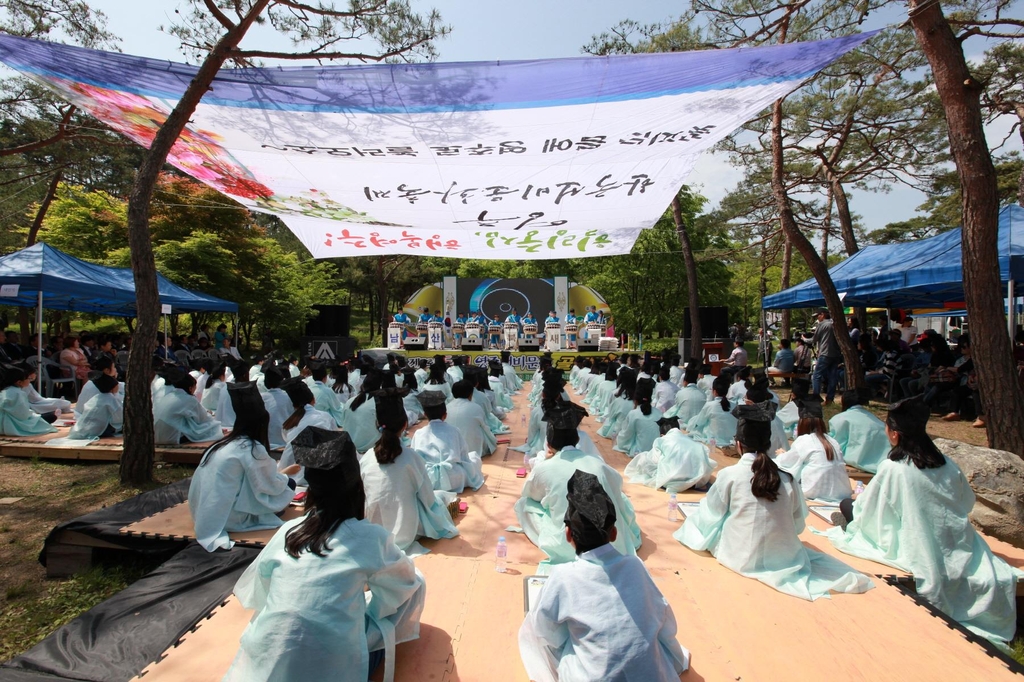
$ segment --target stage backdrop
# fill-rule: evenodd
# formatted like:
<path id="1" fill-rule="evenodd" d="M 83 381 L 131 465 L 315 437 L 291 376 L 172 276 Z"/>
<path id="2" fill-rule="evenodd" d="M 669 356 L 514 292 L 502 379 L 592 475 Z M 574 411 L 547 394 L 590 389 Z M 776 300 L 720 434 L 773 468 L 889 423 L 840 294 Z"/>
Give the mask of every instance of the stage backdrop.
<path id="1" fill-rule="evenodd" d="M 405 302 L 402 309 L 416 320 L 423 308 L 451 313 L 454 318 L 459 312 L 468 313 L 473 310 L 481 310 L 489 320 L 503 321 L 514 307 L 520 316 L 530 309 L 541 325 L 550 310 L 555 309 L 556 304 L 554 279 L 500 279 L 458 278 L 455 285 L 456 295 L 455 308 L 443 303 L 443 289 L 440 283 L 424 286 Z M 607 316 L 611 311 L 606 301 L 599 293 L 587 286 L 571 283 L 568 292 L 568 306 L 576 309 L 577 317 L 583 317 L 586 306 L 595 306 Z"/>
<path id="2" fill-rule="evenodd" d="M 822 41 L 738 49 L 525 61 L 222 69 L 169 156 L 171 165 L 253 209 L 279 215 L 316 258 L 397 253 L 484 259 L 546 259 L 611 255 L 629 252 L 639 232 L 659 220 L 701 154 L 766 107 L 873 34 L 861 34 Z M 143 146 L 148 146 L 196 72 L 194 66 L 0 35 L 0 59 Z"/>

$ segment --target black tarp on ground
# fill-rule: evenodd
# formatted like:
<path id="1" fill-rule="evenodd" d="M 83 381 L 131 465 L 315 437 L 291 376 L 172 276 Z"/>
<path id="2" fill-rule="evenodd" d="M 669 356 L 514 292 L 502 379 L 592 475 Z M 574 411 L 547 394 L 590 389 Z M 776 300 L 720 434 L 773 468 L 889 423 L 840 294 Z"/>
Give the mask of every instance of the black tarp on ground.
<path id="1" fill-rule="evenodd" d="M 126 549 L 145 553 L 166 551 L 185 547 L 188 541 L 132 537 L 120 534 L 120 528 L 186 501 L 191 478 L 189 478 L 139 495 L 56 526 L 47 537 L 39 556 L 40 564 L 46 565 L 47 548 L 57 539 L 62 531 L 74 531 L 121 546 Z"/>
<path id="2" fill-rule="evenodd" d="M 59 629 L 24 654 L 0 665 L 0 682 L 43 682 L 57 680 L 72 680 L 90 682 L 125 682 L 136 676 L 213 608 L 229 596 L 241 572 L 255 559 L 260 550 L 236 547 L 229 551 L 208 552 L 194 542 L 148 575 Z"/>

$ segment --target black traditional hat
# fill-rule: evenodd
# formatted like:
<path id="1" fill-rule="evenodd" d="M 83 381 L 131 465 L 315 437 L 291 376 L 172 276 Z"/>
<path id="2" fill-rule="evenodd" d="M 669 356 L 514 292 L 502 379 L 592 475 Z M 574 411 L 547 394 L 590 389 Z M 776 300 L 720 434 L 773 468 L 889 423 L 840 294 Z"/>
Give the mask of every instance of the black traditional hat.
<path id="1" fill-rule="evenodd" d="M 763 375 L 758 375 L 752 382 L 751 387 L 747 390 L 746 399 L 753 403 L 758 403 L 771 400 L 771 395 L 769 391 L 768 379 Z"/>
<path id="2" fill-rule="evenodd" d="M 567 506 L 563 522 L 570 528 L 573 539 L 579 550 L 588 550 L 607 543 L 609 530 L 615 524 L 617 516 L 614 504 L 596 476 L 585 471 L 577 470 L 567 482 Z"/>
<path id="3" fill-rule="evenodd" d="M 101 393 L 109 393 L 114 387 L 118 385 L 118 381 L 117 378 L 100 372 L 100 375 L 93 380 L 93 382 Z"/>
<path id="4" fill-rule="evenodd" d="M 281 383 L 280 387 L 286 392 L 294 407 L 299 408 L 312 402 L 314 398 L 311 390 L 302 378 L 296 377 L 288 379 Z"/>
<path id="5" fill-rule="evenodd" d="M 798 409 L 798 414 L 800 419 L 811 418 L 824 419 L 822 401 L 820 396 L 813 395 L 796 401 Z"/>
<path id="6" fill-rule="evenodd" d="M 446 403 L 446 395 L 439 391 L 426 390 L 420 393 L 416 396 L 421 405 L 425 408 L 435 407 L 443 405 Z"/>
<path id="7" fill-rule="evenodd" d="M 247 381 L 241 382 L 229 383 L 226 385 L 232 408 L 236 415 L 243 414 L 252 411 L 266 409 L 263 399 L 255 382 Z"/>
<path id="8" fill-rule="evenodd" d="M 287 377 L 278 367 L 263 365 L 264 384 L 267 389 L 273 389 L 280 388 Z"/>
<path id="9" fill-rule="evenodd" d="M 403 398 L 409 393 L 408 389 L 403 388 L 390 388 L 374 391 L 372 395 L 375 401 L 376 419 L 379 426 L 393 431 L 397 431 L 407 424 L 408 418 L 405 410 Z"/>
<path id="10" fill-rule="evenodd" d="M 918 394 L 889 405 L 888 419 L 896 428 L 902 434 L 922 436 L 926 434 L 926 428 L 930 413 L 930 408 Z"/>
<path id="11" fill-rule="evenodd" d="M 674 429 L 679 428 L 679 421 L 678 417 L 663 417 L 656 422 L 660 429 L 661 434 L 663 435 Z"/>
<path id="12" fill-rule="evenodd" d="M 330 430 L 314 426 L 306 426 L 291 442 L 296 463 L 309 469 L 331 470 L 343 463 L 345 445 L 352 445 L 350 436 L 346 432 Z M 358 463 L 356 459 L 356 472 L 358 476 Z"/>
<path id="13" fill-rule="evenodd" d="M 178 389 L 187 390 L 196 384 L 195 379 L 189 374 L 177 368 L 172 368 L 164 373 L 165 383 Z"/>
<path id="14" fill-rule="evenodd" d="M 587 410 L 573 403 L 564 401 L 559 401 L 552 407 L 544 412 L 542 421 L 546 422 L 549 430 L 564 430 L 575 431 L 584 418 L 588 415 Z"/>
<path id="15" fill-rule="evenodd" d="M 801 377 L 797 377 L 792 380 L 792 391 L 793 399 L 797 399 L 809 395 L 811 391 L 812 385 L 809 379 Z"/>

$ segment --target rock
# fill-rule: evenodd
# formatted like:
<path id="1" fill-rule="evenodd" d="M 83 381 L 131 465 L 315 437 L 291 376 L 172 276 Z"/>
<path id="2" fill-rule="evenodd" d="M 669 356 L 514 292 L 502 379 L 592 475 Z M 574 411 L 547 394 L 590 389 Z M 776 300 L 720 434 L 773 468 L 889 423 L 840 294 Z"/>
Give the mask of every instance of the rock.
<path id="1" fill-rule="evenodd" d="M 941 452 L 955 461 L 966 477 L 976 495 L 976 503 L 970 515 L 971 522 L 983 533 L 1024 549 L 1024 459 L 1013 453 L 970 445 L 947 439 L 935 439 L 935 443 Z"/>

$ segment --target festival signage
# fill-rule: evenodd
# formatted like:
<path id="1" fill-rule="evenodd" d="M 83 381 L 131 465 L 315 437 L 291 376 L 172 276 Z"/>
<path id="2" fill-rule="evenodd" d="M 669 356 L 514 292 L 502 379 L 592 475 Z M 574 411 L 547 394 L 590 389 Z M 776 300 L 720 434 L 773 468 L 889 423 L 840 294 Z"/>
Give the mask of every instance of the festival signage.
<path id="1" fill-rule="evenodd" d="M 651 227 L 661 216 L 703 152 L 832 61 L 856 47 L 873 34 L 861 34 L 822 41 L 740 49 L 527 61 L 233 69 L 222 69 L 167 159 L 182 171 L 251 208 L 280 216 L 316 258 L 389 254 L 525 260 L 603 256 L 629 252 L 640 230 Z M 0 35 L 0 59 L 141 145 L 148 146 L 195 74 L 193 66 Z"/>
<path id="2" fill-rule="evenodd" d="M 539 368 L 540 359 L 546 355 L 550 355 L 553 367 L 569 372 L 578 357 L 617 359 L 620 352 L 553 352 L 548 354 L 543 351 L 533 352 L 519 352 L 511 353 L 510 364 L 518 375 L 528 378 Z M 445 358 L 450 361 L 452 354 L 470 358 L 470 362 L 474 365 L 486 369 L 490 360 L 500 360 L 500 353 L 496 351 L 450 351 L 444 351 Z M 407 350 L 399 352 L 409 358 L 426 358 L 432 360 L 439 353 L 435 351 L 413 351 Z"/>

